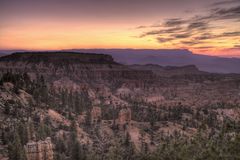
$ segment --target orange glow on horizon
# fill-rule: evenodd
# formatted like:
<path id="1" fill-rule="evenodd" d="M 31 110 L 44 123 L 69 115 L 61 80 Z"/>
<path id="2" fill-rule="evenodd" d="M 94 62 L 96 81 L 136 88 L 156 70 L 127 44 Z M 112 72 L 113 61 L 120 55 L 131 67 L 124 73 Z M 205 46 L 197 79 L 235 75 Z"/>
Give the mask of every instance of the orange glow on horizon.
<path id="1" fill-rule="evenodd" d="M 56 50 L 69 49 L 116 48 L 151 49 L 188 49 L 197 54 L 203 54 L 223 56 L 236 56 L 240 57 L 240 34 L 239 25 L 240 25 L 238 8 L 240 4 L 238 1 L 229 1 L 229 3 L 215 3 L 219 0 L 186 1 L 184 2 L 176 0 L 172 1 L 162 1 L 158 0 L 148 1 L 144 0 L 118 1 L 110 0 L 98 1 L 83 1 L 79 0 L 63 1 L 51 1 L 47 0 L 35 1 L 30 0 L 22 1 L 6 1 L 1 2 L 0 9 L 0 50 Z"/>
<path id="2" fill-rule="evenodd" d="M 17 26 L 2 29 L 0 40 L 0 49 L 12 49 L 35 50 L 60 50 L 64 49 L 95 48 L 122 48 L 145 49 L 179 49 L 183 48 L 188 49 L 195 53 L 223 56 L 240 56 L 239 50 L 227 49 L 233 47 L 233 44 L 238 43 L 238 39 L 234 39 L 230 38 L 221 40 L 207 40 L 205 44 L 201 44 L 191 47 L 186 45 L 184 46 L 180 44 L 180 40 L 175 40 L 172 42 L 160 43 L 153 37 L 148 37 L 140 38 L 136 35 L 139 35 L 143 32 L 140 30 L 132 29 L 133 24 L 112 24 L 110 25 L 102 23 L 103 24 L 87 24 L 89 25 L 78 23 L 70 23 L 66 24 L 46 22 L 46 23 L 37 25 L 34 21 L 33 23 L 28 23 Z M 205 48 L 205 46 L 214 46 L 211 48 Z M 215 31 L 216 33 L 219 31 Z"/>

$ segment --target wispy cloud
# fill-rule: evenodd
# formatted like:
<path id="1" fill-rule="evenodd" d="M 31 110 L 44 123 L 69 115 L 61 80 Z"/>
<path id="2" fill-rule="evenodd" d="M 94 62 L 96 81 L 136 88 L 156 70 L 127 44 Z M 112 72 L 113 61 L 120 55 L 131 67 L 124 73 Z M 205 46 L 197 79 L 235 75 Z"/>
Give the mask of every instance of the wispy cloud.
<path id="1" fill-rule="evenodd" d="M 209 16 L 205 17 L 203 17 L 203 18 L 211 20 L 235 20 L 239 21 L 240 19 L 240 4 L 237 6 L 236 6 L 228 8 L 215 8 L 211 10 L 211 14 Z"/>
<path id="2" fill-rule="evenodd" d="M 240 31 L 235 31 L 237 32 L 225 32 L 220 35 L 222 37 L 236 37 L 240 36 Z"/>
<path id="3" fill-rule="evenodd" d="M 153 35 L 156 35 L 170 33 L 178 33 L 179 32 L 184 28 L 180 27 L 174 27 L 170 28 L 167 28 L 155 30 L 150 31 L 146 32 L 139 36 L 142 37 Z"/>
<path id="4" fill-rule="evenodd" d="M 237 49 L 240 50 L 240 44 L 236 44 L 238 45 L 234 45 L 233 49 Z"/>
<path id="5" fill-rule="evenodd" d="M 212 7 L 225 5 L 234 4 L 240 3 L 240 1 L 238 0 L 224 0 L 226 1 L 222 1 L 216 2 L 211 4 L 210 6 L 212 6 Z"/>
<path id="6" fill-rule="evenodd" d="M 181 25 L 186 23 L 187 21 L 180 18 L 175 18 L 171 19 L 167 19 L 163 24 L 163 26 L 168 27 L 173 27 Z"/>
<path id="7" fill-rule="evenodd" d="M 196 29 L 199 30 L 203 30 L 208 29 L 209 25 L 208 26 L 208 22 L 202 21 L 197 21 L 195 22 L 190 22 L 187 28 L 188 30 L 192 30 Z"/>
<path id="8" fill-rule="evenodd" d="M 177 34 L 171 34 L 171 38 L 172 37 L 179 39 L 187 38 L 192 36 L 192 33 L 190 32 L 185 32 L 187 33 Z"/>
<path id="9" fill-rule="evenodd" d="M 181 41 L 181 43 L 186 45 L 193 46 L 197 44 L 203 43 L 205 42 L 200 41 L 202 42 L 194 40 L 188 41 L 184 40 L 186 41 Z"/>
<path id="10" fill-rule="evenodd" d="M 134 29 L 140 29 L 147 28 L 149 26 L 145 26 L 141 25 L 142 26 L 138 26 Z"/>
<path id="11" fill-rule="evenodd" d="M 161 24 L 155 25 L 154 30 L 152 25 L 139 27 L 143 30 L 142 34 L 138 37 L 143 38 L 148 36 L 153 37 L 160 43 L 167 43 L 171 42 L 180 46 L 191 47 L 198 49 L 208 49 L 214 47 L 207 42 L 209 41 L 218 43 L 222 40 L 231 39 L 233 40 L 240 39 L 240 28 L 235 27 L 235 29 L 231 30 L 227 30 L 227 27 L 224 25 L 232 24 L 237 26 L 240 25 L 240 0 L 230 0 L 228 1 L 222 1 L 215 3 L 211 4 L 207 11 L 201 14 L 194 15 L 189 18 L 171 18 L 164 20 Z M 238 44 L 236 46 L 231 48 L 239 48 Z M 233 5 L 229 4 L 235 4 Z"/>
<path id="12" fill-rule="evenodd" d="M 158 42 L 163 43 L 174 40 L 174 38 L 169 38 L 157 37 Z"/>

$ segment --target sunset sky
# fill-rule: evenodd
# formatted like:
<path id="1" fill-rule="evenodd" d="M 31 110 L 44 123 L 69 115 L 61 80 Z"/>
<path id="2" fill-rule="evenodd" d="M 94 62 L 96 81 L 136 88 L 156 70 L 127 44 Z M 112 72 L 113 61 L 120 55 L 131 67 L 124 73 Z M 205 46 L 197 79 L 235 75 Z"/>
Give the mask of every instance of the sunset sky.
<path id="1" fill-rule="evenodd" d="M 195 53 L 226 56 L 236 56 L 240 57 L 240 0 L 230 0 L 226 1 L 214 0 L 118 0 L 0 0 L 0 49 L 4 50 L 11 49 L 44 50 L 52 50 L 80 48 L 137 48 L 160 49 L 178 49 L 187 48 Z"/>

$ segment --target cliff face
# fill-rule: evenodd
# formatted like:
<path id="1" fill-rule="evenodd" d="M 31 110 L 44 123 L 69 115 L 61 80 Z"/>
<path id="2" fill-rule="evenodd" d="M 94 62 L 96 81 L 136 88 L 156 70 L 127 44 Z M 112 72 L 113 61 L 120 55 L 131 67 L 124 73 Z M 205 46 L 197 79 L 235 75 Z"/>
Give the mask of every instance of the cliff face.
<path id="1" fill-rule="evenodd" d="M 25 150 L 27 158 L 27 160 L 53 160 L 53 146 L 50 138 L 48 137 L 46 140 L 42 141 L 34 142 L 30 142 L 25 145 Z"/>
<path id="2" fill-rule="evenodd" d="M 165 103 L 177 103 L 182 100 L 185 104 L 197 105 L 195 104 L 210 101 L 213 99 L 219 100 L 222 96 L 227 102 L 229 99 L 233 100 L 237 99 L 238 91 L 238 83 L 235 79 L 239 77 L 236 75 L 225 75 L 211 74 L 199 71 L 196 67 L 192 65 L 180 67 L 163 67 L 156 65 L 139 65 L 127 66 L 116 63 L 111 56 L 102 54 L 90 54 L 67 52 L 43 52 L 37 53 L 15 53 L 11 55 L 0 57 L 0 74 L 10 70 L 13 72 L 25 72 L 29 74 L 32 79 L 36 79 L 37 75 L 42 75 L 48 84 L 57 90 L 64 89 L 78 91 L 86 90 L 88 91 L 92 101 L 98 105 L 99 97 L 105 96 L 106 105 L 110 103 L 114 105 L 121 104 L 128 105 L 122 98 L 134 98 L 160 104 Z M 126 88 L 130 92 L 126 93 L 115 93 L 121 91 L 125 92 Z M 211 96 L 207 96 L 210 89 L 212 93 Z M 236 94 L 230 98 L 229 94 L 233 95 L 232 92 Z M 226 79 L 229 83 L 224 83 Z"/>
<path id="3" fill-rule="evenodd" d="M 82 54 L 71 52 L 33 52 L 35 53 L 27 52 L 23 52 L 19 53 L 13 53 L 13 54 L 1 57 L 0 61 L 5 62 L 20 62 L 20 61 L 28 63 L 38 63 L 42 62 L 48 64 L 46 63 L 51 63 L 60 65 L 64 65 L 78 63 L 85 63 L 90 64 L 88 63 L 101 64 L 117 64 L 113 59 L 111 56 L 102 54 L 88 54 L 80 53 Z"/>
<path id="4" fill-rule="evenodd" d="M 194 65 L 190 65 L 175 67 L 177 66 L 162 66 L 154 64 L 148 64 L 146 65 L 129 65 L 129 69 L 130 68 L 138 70 L 146 70 L 151 71 L 157 75 L 168 77 L 170 77 L 174 75 L 194 74 L 206 74 L 205 72 L 201 71 Z"/>
<path id="5" fill-rule="evenodd" d="M 155 76 L 151 72 L 140 70 L 133 70 L 126 67 L 115 62 L 111 56 L 102 54 L 95 54 L 63 53 L 59 53 L 52 52 L 48 53 L 15 53 L 11 55 L 5 56 L 0 58 L 0 71 L 5 72 L 8 70 L 11 70 L 17 72 L 25 72 L 30 73 L 34 78 L 37 74 L 45 76 L 47 80 L 52 82 L 60 78 L 67 77 L 72 80 L 81 82 L 87 81 L 103 83 L 103 82 L 110 83 L 117 80 L 123 80 L 127 79 L 131 80 L 140 79 L 151 79 Z"/>

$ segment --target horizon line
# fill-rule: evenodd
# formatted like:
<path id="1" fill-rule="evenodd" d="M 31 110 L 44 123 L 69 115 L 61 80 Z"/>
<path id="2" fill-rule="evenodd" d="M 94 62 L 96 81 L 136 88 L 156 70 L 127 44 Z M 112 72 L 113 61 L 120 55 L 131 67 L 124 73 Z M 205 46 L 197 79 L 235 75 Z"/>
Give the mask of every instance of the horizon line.
<path id="1" fill-rule="evenodd" d="M 5 54 L 9 54 L 17 52 L 52 52 L 57 51 L 61 52 L 68 51 L 79 52 L 76 50 L 151 50 L 155 51 L 162 50 L 177 50 L 181 51 L 185 50 L 191 52 L 191 54 L 199 55 L 203 55 L 215 57 L 232 58 L 240 58 L 240 55 L 213 55 L 210 53 L 198 53 L 194 52 L 189 49 L 185 48 L 79 48 L 61 49 L 6 49 L 0 48 L 0 53 L 3 52 L 5 52 Z M 7 52 L 9 53 L 6 53 Z"/>

